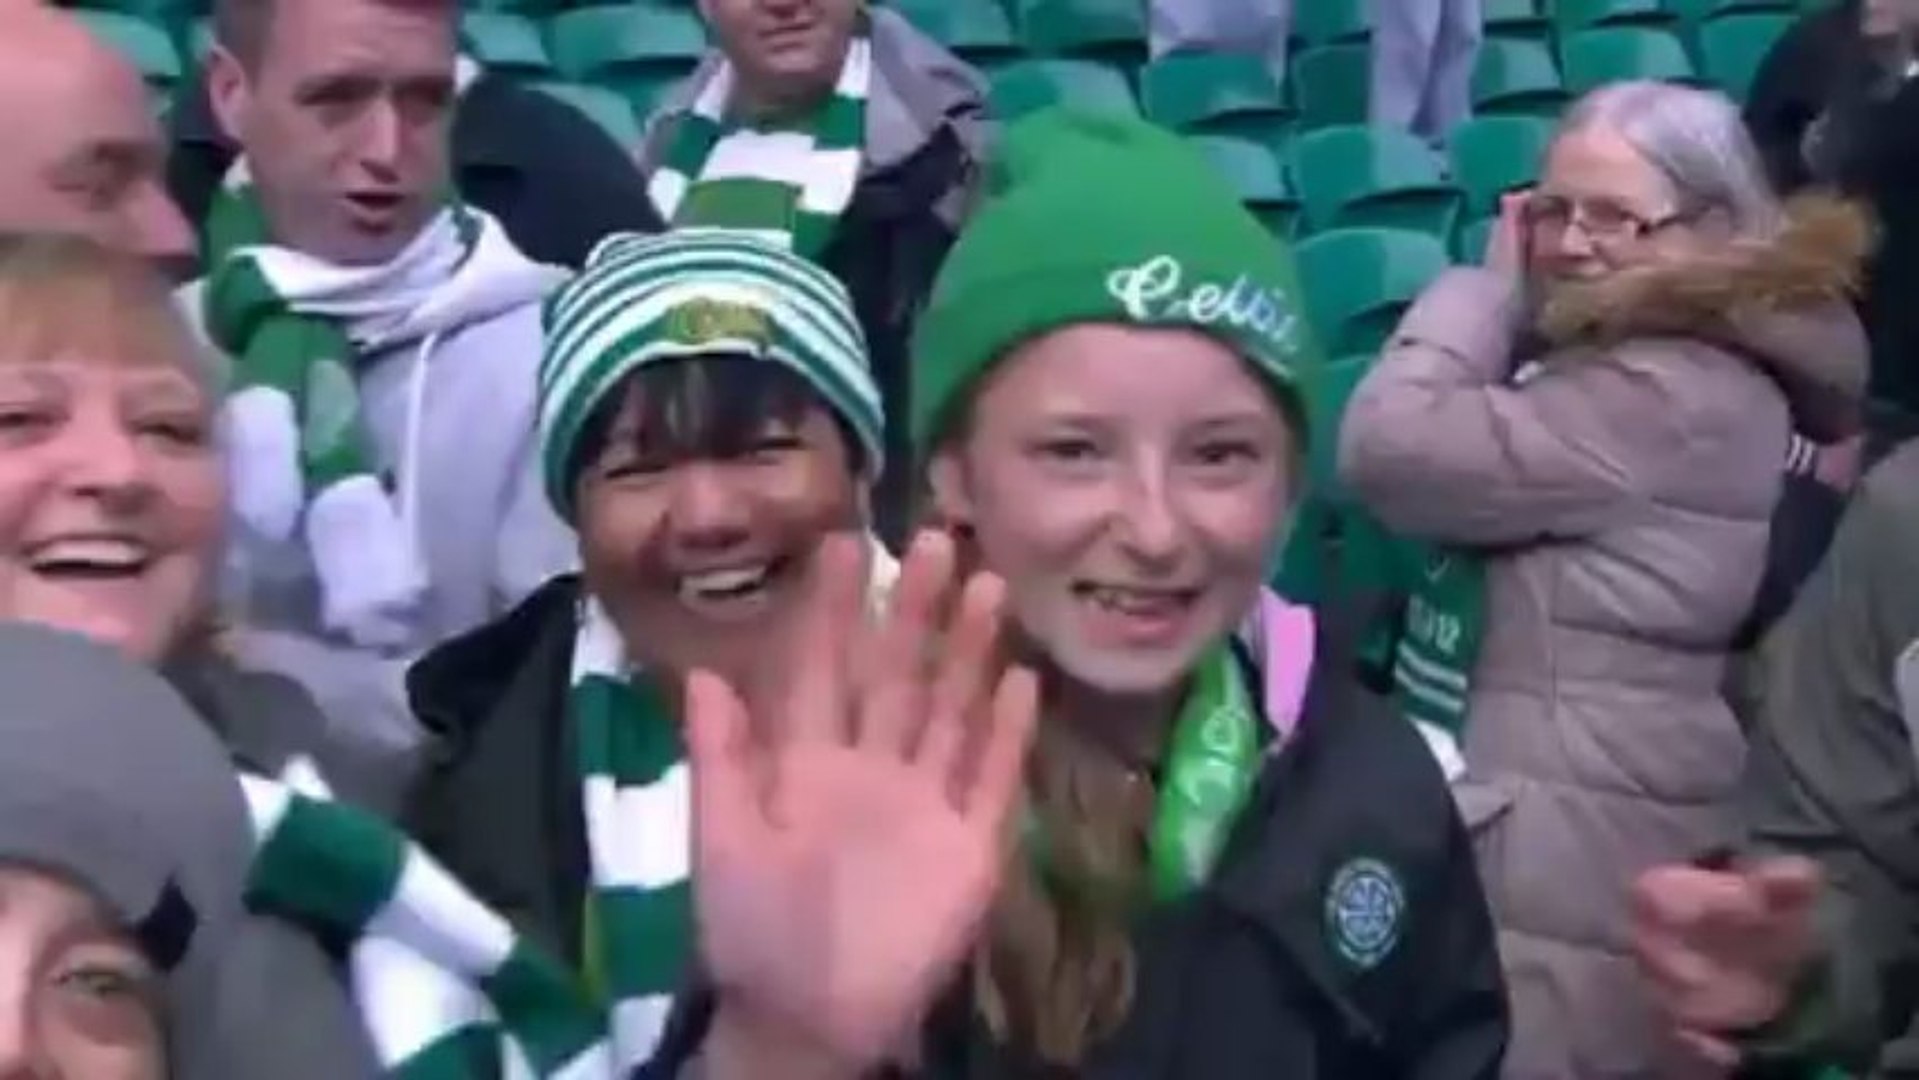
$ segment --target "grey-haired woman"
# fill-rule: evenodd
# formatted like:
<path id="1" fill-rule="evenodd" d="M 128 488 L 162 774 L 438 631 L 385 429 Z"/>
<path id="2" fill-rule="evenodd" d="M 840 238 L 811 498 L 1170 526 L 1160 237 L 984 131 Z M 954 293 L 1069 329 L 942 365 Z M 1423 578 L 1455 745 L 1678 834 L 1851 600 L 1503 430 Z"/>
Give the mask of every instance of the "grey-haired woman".
<path id="1" fill-rule="evenodd" d="M 1384 522 L 1449 554 L 1446 587 L 1430 589 L 1400 687 L 1428 700 L 1447 694 L 1459 707 L 1466 775 L 1457 783 L 1500 934 L 1515 1019 L 1507 1076 L 1554 1078 L 1684 1075 L 1672 1042 L 1637 979 L 1628 945 L 1628 888 L 1649 864 L 1690 858 L 1726 840 L 1745 738 L 1719 693 L 1728 650 L 1758 586 L 1792 432 L 1832 440 L 1852 433 L 1864 377 L 1865 343 L 1847 299 L 1866 240 L 1862 221 L 1844 205 L 1775 202 L 1733 104 L 1717 94 L 1659 83 L 1622 83 L 1600 89 L 1574 105 L 1550 149 L 1537 190 L 1508 200 L 1483 266 L 1449 271 L 1420 298 L 1355 396 L 1341 436 L 1341 475 Z"/>

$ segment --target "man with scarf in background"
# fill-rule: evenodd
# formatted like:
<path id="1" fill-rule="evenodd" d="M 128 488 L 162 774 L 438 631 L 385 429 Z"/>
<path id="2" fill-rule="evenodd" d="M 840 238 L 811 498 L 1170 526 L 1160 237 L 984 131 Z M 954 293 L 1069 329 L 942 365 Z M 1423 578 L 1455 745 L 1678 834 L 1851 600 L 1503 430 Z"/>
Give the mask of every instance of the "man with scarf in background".
<path id="1" fill-rule="evenodd" d="M 994 136 L 981 75 L 893 12 L 856 0 L 700 0 L 699 7 L 717 47 L 654 114 L 638 156 L 655 205 L 669 225 L 737 229 L 769 237 L 829 270 L 851 293 L 888 417 L 906 417 L 910 388 L 907 343 L 937 271 L 970 210 Z M 903 426 L 894 422 L 885 434 L 886 471 L 873 497 L 877 532 L 895 548 L 905 535 L 911 497 L 908 441 Z"/>
<path id="2" fill-rule="evenodd" d="M 456 4 L 449 0 L 220 0 L 207 81 L 217 119 L 240 149 L 204 222 L 206 276 L 183 294 L 206 336 L 232 363 L 228 417 L 236 530 L 229 602 L 248 659 L 302 680 L 338 722 L 409 742 L 415 737 L 400 683 L 405 664 L 426 647 L 486 621 L 573 560 L 571 537 L 540 496 L 534 449 L 534 394 L 541 341 L 539 302 L 565 273 L 527 259 L 493 218 L 450 194 L 447 142 L 456 94 Z"/>

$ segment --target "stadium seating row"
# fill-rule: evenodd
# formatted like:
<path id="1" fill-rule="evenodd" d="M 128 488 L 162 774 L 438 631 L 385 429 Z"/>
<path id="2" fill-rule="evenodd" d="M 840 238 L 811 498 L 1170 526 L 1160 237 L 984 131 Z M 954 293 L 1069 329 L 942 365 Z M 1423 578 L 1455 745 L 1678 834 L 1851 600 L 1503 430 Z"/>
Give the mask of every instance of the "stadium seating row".
<path id="1" fill-rule="evenodd" d="M 1273 142 L 1284 132 L 1365 121 L 1369 59 L 1361 0 L 1318 0 L 1300 7 L 1304 47 L 1281 82 L 1250 57 L 1205 54 L 1177 55 L 1146 64 L 1141 0 L 1011 0 L 1011 10 L 999 0 L 890 0 L 896 7 L 992 76 L 995 105 L 1009 117 L 1059 101 L 1140 112 L 1175 127 L 1201 127 Z M 1608 80 L 1649 77 L 1716 85 L 1742 97 L 1767 50 L 1794 17 L 1793 0 L 1559 0 L 1548 15 L 1528 0 L 1486 0 L 1488 36 L 1475 75 L 1475 107 L 1480 114 L 1554 116 L 1569 97 Z M 569 8 L 538 19 L 521 12 L 473 10 L 463 20 L 464 47 L 492 69 L 547 86 L 618 133 L 628 133 L 707 48 L 705 31 L 688 0 L 641 0 Z M 205 16 L 189 15 L 189 0 L 93 0 L 86 17 L 137 62 L 163 103 L 193 68 L 211 40 Z"/>

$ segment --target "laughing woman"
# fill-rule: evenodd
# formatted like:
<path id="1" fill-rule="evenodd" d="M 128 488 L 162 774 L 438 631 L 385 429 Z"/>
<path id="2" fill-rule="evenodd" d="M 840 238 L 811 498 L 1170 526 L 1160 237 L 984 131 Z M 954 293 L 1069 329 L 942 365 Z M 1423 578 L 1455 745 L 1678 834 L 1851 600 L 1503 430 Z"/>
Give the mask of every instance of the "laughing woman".
<path id="1" fill-rule="evenodd" d="M 1041 672 L 1043 696 L 1024 847 L 974 960 L 971 984 L 935 1012 L 919 1067 L 926 1077 L 1492 1077 L 1506 1038 L 1505 1007 L 1489 917 L 1446 786 L 1415 730 L 1344 693 L 1340 641 L 1312 616 L 1261 589 L 1298 497 L 1306 432 L 1298 386 L 1313 364 L 1309 330 L 1296 319 L 1286 256 L 1189 148 L 1144 123 L 1057 112 L 1010 130 L 994 191 L 947 262 L 920 330 L 914 419 L 936 512 L 982 567 L 1005 579 L 1020 657 Z"/>
<path id="2" fill-rule="evenodd" d="M 696 668 L 726 681 L 753 715 L 785 721 L 794 651 L 819 644 L 803 641 L 825 540 L 866 530 L 868 485 L 880 469 L 882 414 L 862 339 L 842 287 L 812 265 L 762 242 L 702 230 L 611 239 L 595 251 L 582 275 L 551 300 L 541 419 L 549 496 L 579 532 L 583 574 L 555 580 L 502 619 L 428 653 L 409 675 L 412 703 L 436 747 L 404 817 L 409 833 L 528 938 L 576 964 L 596 991 L 642 1016 L 679 991 L 694 937 L 688 904 L 689 838 L 678 689 Z M 897 570 L 876 543 L 861 552 L 872 588 L 881 589 Z M 672 1047 L 692 1017 L 679 1010 L 661 1048 Z M 666 947 L 666 962 L 635 964 L 662 951 L 633 945 L 637 937 Z"/>

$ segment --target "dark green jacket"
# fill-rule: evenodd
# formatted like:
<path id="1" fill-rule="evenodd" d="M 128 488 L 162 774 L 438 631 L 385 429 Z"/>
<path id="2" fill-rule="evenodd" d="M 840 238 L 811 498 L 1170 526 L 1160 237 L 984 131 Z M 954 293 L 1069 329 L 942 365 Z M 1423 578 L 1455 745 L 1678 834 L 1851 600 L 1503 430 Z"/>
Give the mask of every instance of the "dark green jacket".
<path id="1" fill-rule="evenodd" d="M 1751 839 L 1762 850 L 1796 853 L 1818 859 L 1832 883 L 1819 914 L 1825 965 L 1808 983 L 1795 1015 L 1769 1035 L 1775 1051 L 1839 1062 L 1860 1073 L 1876 1062 L 1875 1077 L 1919 1077 L 1919 816 L 1919 765 L 1915 759 L 1919 682 L 1919 444 L 1910 444 L 1869 474 L 1842 523 L 1824 565 L 1763 648 L 1746 788 Z M 1906 669 L 1908 699 L 1901 702 L 1901 665 Z"/>

